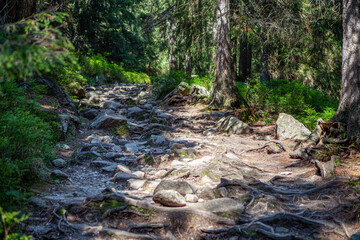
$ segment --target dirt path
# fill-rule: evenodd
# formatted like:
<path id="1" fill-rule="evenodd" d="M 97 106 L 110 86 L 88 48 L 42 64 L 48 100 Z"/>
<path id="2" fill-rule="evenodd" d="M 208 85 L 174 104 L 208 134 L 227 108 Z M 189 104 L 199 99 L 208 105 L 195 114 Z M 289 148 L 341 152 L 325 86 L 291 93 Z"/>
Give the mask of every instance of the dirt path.
<path id="1" fill-rule="evenodd" d="M 37 239 L 243 239 L 347 239 L 358 230 L 358 194 L 348 187 L 345 179 L 338 178 L 326 182 L 317 174 L 314 165 L 308 161 L 290 158 L 289 153 L 274 141 L 274 126 L 252 126 L 254 133 L 238 135 L 219 132 L 216 128 L 217 120 L 232 113 L 224 111 L 210 111 L 202 104 L 189 105 L 180 107 L 161 107 L 151 98 L 150 89 L 145 85 L 122 85 L 88 89 L 85 104 L 92 110 L 82 111 L 83 116 L 92 120 L 80 130 L 79 138 L 70 145 L 70 149 L 60 152 L 69 165 L 60 170 L 69 177 L 45 188 L 44 192 L 35 197 L 34 214 L 27 224 L 27 231 Z M 154 190 L 162 180 L 182 181 L 174 188 L 180 195 L 180 203 L 187 206 L 169 207 L 153 201 Z M 174 190 L 169 181 L 163 183 L 165 190 Z"/>

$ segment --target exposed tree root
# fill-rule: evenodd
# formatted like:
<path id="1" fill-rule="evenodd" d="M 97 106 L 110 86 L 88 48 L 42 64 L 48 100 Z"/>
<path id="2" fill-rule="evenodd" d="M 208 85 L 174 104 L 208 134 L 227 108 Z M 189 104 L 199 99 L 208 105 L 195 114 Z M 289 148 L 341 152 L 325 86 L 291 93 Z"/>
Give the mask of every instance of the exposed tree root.
<path id="1" fill-rule="evenodd" d="M 163 228 L 164 226 L 164 224 L 157 224 L 153 223 L 155 224 L 147 224 L 133 225 L 133 224 L 128 227 L 127 231 L 129 231 L 129 232 L 134 229 L 147 229 L 151 228 L 152 229 Z"/>
<path id="2" fill-rule="evenodd" d="M 123 206 L 114 208 L 110 209 L 109 209 L 102 215 L 101 219 L 104 219 L 115 212 L 124 210 L 125 209 L 128 207 L 128 204 L 126 204 Z"/>

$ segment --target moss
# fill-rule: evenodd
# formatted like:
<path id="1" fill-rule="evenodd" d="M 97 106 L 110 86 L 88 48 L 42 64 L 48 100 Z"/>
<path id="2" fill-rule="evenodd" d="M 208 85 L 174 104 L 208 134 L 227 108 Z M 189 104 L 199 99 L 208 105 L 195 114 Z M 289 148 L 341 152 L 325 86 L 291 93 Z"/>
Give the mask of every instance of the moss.
<path id="1" fill-rule="evenodd" d="M 147 220 L 151 220 L 155 217 L 156 213 L 156 210 L 154 209 L 147 209 L 141 208 L 134 206 L 129 206 L 128 209 L 131 210 L 135 211 L 139 213 L 149 215 L 145 218 L 147 218 Z"/>
<path id="2" fill-rule="evenodd" d="M 94 209 L 97 214 L 101 214 L 105 213 L 108 209 L 111 209 L 123 206 L 127 204 L 125 202 L 121 202 L 116 200 L 103 200 L 105 201 L 95 202 L 91 202 L 87 205 L 90 207 Z"/>
<path id="3" fill-rule="evenodd" d="M 123 124 L 114 128 L 113 128 L 111 132 L 115 134 L 119 137 L 123 138 L 129 135 L 129 126 L 126 122 L 126 124 Z"/>

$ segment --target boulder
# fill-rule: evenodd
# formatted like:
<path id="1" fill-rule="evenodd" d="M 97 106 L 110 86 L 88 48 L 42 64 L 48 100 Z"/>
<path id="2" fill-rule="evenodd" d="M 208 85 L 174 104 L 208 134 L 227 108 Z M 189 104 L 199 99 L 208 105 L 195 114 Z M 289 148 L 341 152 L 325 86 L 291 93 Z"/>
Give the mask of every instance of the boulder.
<path id="1" fill-rule="evenodd" d="M 185 198 L 186 202 L 194 203 L 198 202 L 198 197 L 194 194 L 186 194 Z"/>
<path id="2" fill-rule="evenodd" d="M 168 94 L 166 95 L 162 101 L 163 101 L 172 97 L 176 95 L 187 96 L 189 95 L 189 84 L 185 82 L 181 82 L 175 89 Z"/>
<path id="3" fill-rule="evenodd" d="M 131 118 L 132 118 L 142 115 L 142 114 L 144 111 L 144 110 L 136 106 L 132 107 L 128 109 L 128 114 L 127 116 Z"/>
<path id="4" fill-rule="evenodd" d="M 174 190 L 162 190 L 157 192 L 156 192 L 153 197 L 154 202 L 156 202 L 166 206 L 175 207 L 181 207 L 186 205 L 186 202 L 184 197 L 178 192 Z"/>
<path id="5" fill-rule="evenodd" d="M 148 180 L 136 179 L 130 179 L 128 180 L 127 181 L 127 185 L 129 189 L 137 190 L 143 187 L 147 181 Z"/>
<path id="6" fill-rule="evenodd" d="M 310 130 L 306 128 L 303 124 L 290 115 L 285 113 L 280 113 L 279 117 L 276 122 L 276 138 L 282 140 L 288 139 L 299 140 L 307 140 L 311 134 Z"/>
<path id="7" fill-rule="evenodd" d="M 182 181 L 164 180 L 163 179 L 155 189 L 154 191 L 154 195 L 158 192 L 164 190 L 172 190 L 176 191 L 182 195 L 184 196 L 187 194 L 193 194 L 196 192 L 196 188 L 188 183 L 189 182 Z"/>
<path id="8" fill-rule="evenodd" d="M 120 103 L 113 101 L 108 101 L 103 104 L 103 108 L 107 109 L 111 109 L 115 110 L 121 107 L 122 105 Z"/>
<path id="9" fill-rule="evenodd" d="M 64 159 L 58 158 L 60 159 L 56 159 L 52 160 L 52 164 L 56 167 L 58 168 L 62 168 L 66 167 L 67 163 Z"/>
<path id="10" fill-rule="evenodd" d="M 121 125 L 125 124 L 127 123 L 126 119 L 122 116 L 112 114 L 108 112 L 104 112 L 104 113 L 99 114 L 93 121 L 90 126 L 90 127 L 94 129 L 107 128 L 115 127 Z"/>
<path id="11" fill-rule="evenodd" d="M 192 97 L 197 99 L 206 98 L 209 96 L 209 93 L 207 89 L 206 88 L 199 85 L 192 85 L 191 89 L 190 87 L 189 95 Z"/>
<path id="12" fill-rule="evenodd" d="M 117 181 L 127 181 L 129 179 L 137 179 L 138 177 L 136 175 L 128 173 L 126 173 L 120 172 L 116 174 L 115 179 Z"/>
<path id="13" fill-rule="evenodd" d="M 241 134 L 248 133 L 252 132 L 252 128 L 249 127 L 249 125 L 243 122 L 237 118 L 233 116 L 229 116 L 223 118 L 218 121 L 217 125 L 220 131 L 224 131 L 229 133 L 232 134 Z"/>

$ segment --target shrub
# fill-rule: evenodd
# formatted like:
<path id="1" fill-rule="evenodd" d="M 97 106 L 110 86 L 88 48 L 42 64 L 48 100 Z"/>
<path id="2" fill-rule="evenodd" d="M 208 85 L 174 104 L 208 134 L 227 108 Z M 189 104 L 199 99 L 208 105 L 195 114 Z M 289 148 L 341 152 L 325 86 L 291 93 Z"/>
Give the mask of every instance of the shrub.
<path id="1" fill-rule="evenodd" d="M 33 239 L 29 236 L 26 236 L 17 232 L 16 229 L 19 224 L 24 221 L 30 216 L 28 215 L 20 215 L 20 212 L 7 212 L 2 209 L 2 207 L 0 207 L 0 221 L 1 219 L 0 228 L 0 236 L 2 239 L 9 240 L 28 240 Z"/>

